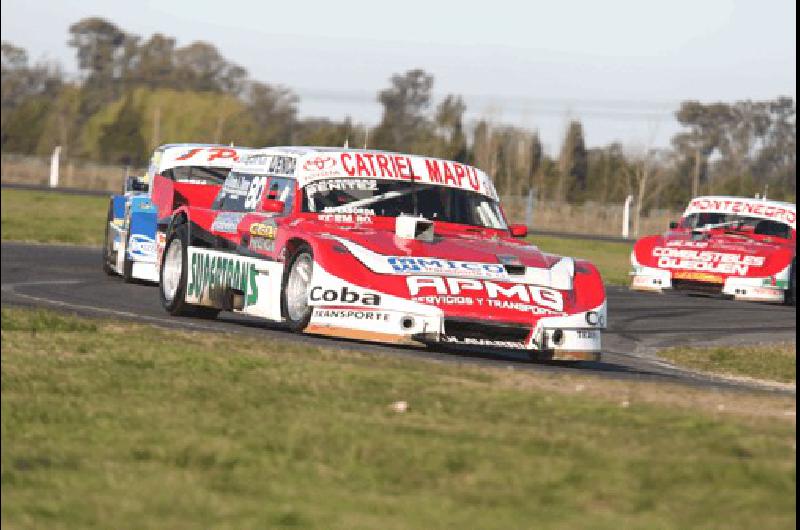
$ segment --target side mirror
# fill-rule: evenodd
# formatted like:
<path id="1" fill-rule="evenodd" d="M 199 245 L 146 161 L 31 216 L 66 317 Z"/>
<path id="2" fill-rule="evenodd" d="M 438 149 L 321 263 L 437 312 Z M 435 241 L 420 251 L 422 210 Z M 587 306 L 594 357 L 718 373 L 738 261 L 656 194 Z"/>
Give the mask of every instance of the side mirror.
<path id="1" fill-rule="evenodd" d="M 679 223 L 674 221 L 671 221 L 669 224 L 669 228 L 672 229 L 676 229 L 679 227 Z"/>
<path id="2" fill-rule="evenodd" d="M 125 178 L 124 192 L 147 192 L 149 187 L 147 182 L 142 178 L 138 176 L 129 176 Z"/>
<path id="3" fill-rule="evenodd" d="M 528 229 L 526 225 L 518 224 L 510 225 L 509 229 L 512 237 L 518 238 L 522 238 L 526 237 L 528 233 Z"/>
<path id="4" fill-rule="evenodd" d="M 285 207 L 285 203 L 281 201 L 273 199 L 266 198 L 262 200 L 260 211 L 267 213 L 282 213 Z"/>

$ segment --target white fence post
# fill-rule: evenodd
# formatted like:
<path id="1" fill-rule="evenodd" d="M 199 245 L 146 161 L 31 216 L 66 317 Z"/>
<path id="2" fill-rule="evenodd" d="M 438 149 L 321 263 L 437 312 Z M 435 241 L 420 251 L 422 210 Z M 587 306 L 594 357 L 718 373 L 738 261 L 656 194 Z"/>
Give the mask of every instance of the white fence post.
<path id="1" fill-rule="evenodd" d="M 61 146 L 56 146 L 53 152 L 51 159 L 50 173 L 49 180 L 49 187 L 53 188 L 58 187 L 59 179 L 59 160 L 60 156 Z"/>
<path id="2" fill-rule="evenodd" d="M 529 188 L 527 196 L 525 218 L 525 224 L 528 228 L 533 227 L 534 203 L 534 190 Z"/>
<path id="3" fill-rule="evenodd" d="M 630 195 L 626 198 L 623 209 L 622 230 L 622 237 L 627 239 L 629 237 L 630 219 L 630 210 L 631 204 L 634 196 Z"/>

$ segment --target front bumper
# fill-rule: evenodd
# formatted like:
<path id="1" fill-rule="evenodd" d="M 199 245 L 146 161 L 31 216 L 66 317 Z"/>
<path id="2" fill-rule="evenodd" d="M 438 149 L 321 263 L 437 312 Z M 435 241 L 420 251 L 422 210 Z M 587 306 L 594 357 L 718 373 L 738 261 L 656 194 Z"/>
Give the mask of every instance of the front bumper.
<path id="1" fill-rule="evenodd" d="M 132 264 L 131 271 L 132 278 L 142 281 L 157 283 L 159 279 L 158 269 L 155 259 L 155 255 L 148 244 L 149 237 L 137 235 L 129 238 L 127 230 L 118 226 L 110 224 L 111 252 L 114 259 L 109 264 L 116 274 L 122 275 L 124 270 L 124 262 L 126 253 Z M 134 240 L 134 247 L 130 250 L 125 243 L 130 240 Z"/>
<path id="2" fill-rule="evenodd" d="M 707 294 L 715 294 L 731 297 L 738 300 L 768 302 L 784 302 L 788 285 L 788 281 L 778 281 L 770 277 L 755 277 L 749 278 L 735 277 L 717 278 L 710 274 L 706 279 L 702 273 L 694 273 L 687 271 L 673 271 L 641 266 L 636 266 L 632 274 L 631 290 L 661 292 L 674 289 Z M 680 278 L 682 272 L 686 278 Z"/>
<path id="3" fill-rule="evenodd" d="M 461 318 L 436 306 L 380 293 L 381 306 L 349 306 L 341 304 L 342 296 L 328 304 L 318 298 L 308 300 L 314 309 L 306 332 L 353 339 L 386 342 L 395 344 L 440 345 L 488 350 L 525 350 L 532 358 L 554 360 L 598 360 L 601 352 L 601 335 L 606 326 L 606 303 L 587 311 L 564 316 L 544 316 L 529 325 L 492 320 L 491 315 L 479 320 Z M 314 284 L 334 293 L 346 291 L 356 300 L 356 293 L 363 293 L 364 289 L 328 273 L 318 263 L 314 270 Z"/>

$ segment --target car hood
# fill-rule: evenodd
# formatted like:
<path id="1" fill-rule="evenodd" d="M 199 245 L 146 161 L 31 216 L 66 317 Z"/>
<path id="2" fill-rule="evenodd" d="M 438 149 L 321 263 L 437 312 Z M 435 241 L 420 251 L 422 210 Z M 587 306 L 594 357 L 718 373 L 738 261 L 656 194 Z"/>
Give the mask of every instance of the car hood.
<path id="1" fill-rule="evenodd" d="M 688 232 L 670 233 L 661 239 L 661 243 L 671 247 L 690 249 L 700 249 L 719 252 L 766 256 L 787 247 L 788 241 L 779 238 L 755 239 L 743 235 L 724 233 L 711 233 L 707 235 L 699 235 Z"/>
<path id="2" fill-rule="evenodd" d="M 369 229 L 338 229 L 330 232 L 336 238 L 353 243 L 376 254 L 393 257 L 416 257 L 467 262 L 498 264 L 514 264 L 537 268 L 550 268 L 559 261 L 560 257 L 541 252 L 536 246 L 516 240 L 497 237 L 489 237 L 479 234 L 458 234 L 436 235 L 431 242 L 399 238 L 393 232 Z"/>
<path id="3" fill-rule="evenodd" d="M 711 272 L 723 275 L 761 277 L 777 274 L 790 265 L 795 253 L 793 242 L 775 238 L 760 240 L 741 235 L 722 233 L 699 234 L 688 231 L 675 231 L 662 236 L 649 236 L 638 241 L 634 248 L 633 256 L 636 264 L 650 267 Z"/>

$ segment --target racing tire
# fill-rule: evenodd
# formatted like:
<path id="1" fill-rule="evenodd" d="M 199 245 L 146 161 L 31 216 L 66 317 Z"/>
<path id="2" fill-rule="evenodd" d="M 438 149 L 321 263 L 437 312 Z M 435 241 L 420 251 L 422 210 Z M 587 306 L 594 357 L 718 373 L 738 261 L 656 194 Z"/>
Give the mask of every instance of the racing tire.
<path id="1" fill-rule="evenodd" d="M 159 295 L 161 303 L 167 312 L 174 316 L 189 316 L 210 319 L 216 318 L 221 310 L 216 308 L 189 304 L 185 302 L 186 286 L 188 278 L 188 228 L 183 224 L 176 227 L 168 238 L 161 263 L 159 274 Z"/>
<path id="2" fill-rule="evenodd" d="M 136 279 L 134 278 L 132 273 L 133 267 L 133 260 L 129 259 L 128 252 L 130 245 L 130 219 L 125 225 L 129 228 L 126 232 L 126 237 L 124 249 L 123 260 L 123 268 L 122 275 L 124 283 L 138 283 Z"/>
<path id="3" fill-rule="evenodd" d="M 129 246 L 129 238 L 130 237 L 126 238 L 126 242 L 123 260 L 123 272 L 122 276 L 125 283 L 136 283 L 137 280 L 133 277 L 132 273 L 133 265 L 133 261 L 129 259 L 127 250 Z"/>
<path id="4" fill-rule="evenodd" d="M 109 235 L 110 230 L 110 226 L 113 220 L 113 207 L 111 203 L 109 203 L 107 218 L 105 226 L 105 232 L 102 255 L 103 262 L 102 267 L 103 272 L 111 277 L 116 274 L 110 263 L 111 253 L 110 247 L 111 243 Z"/>
<path id="5" fill-rule="evenodd" d="M 786 305 L 796 306 L 796 257 L 792 263 L 789 276 L 789 287 L 785 294 L 785 301 Z"/>
<path id="6" fill-rule="evenodd" d="M 308 295 L 308 288 L 310 287 L 313 270 L 313 252 L 310 246 L 303 242 L 295 251 L 287 261 L 282 281 L 280 300 L 282 314 L 289 329 L 293 332 L 301 332 L 307 327 L 312 315 L 313 307 L 307 305 Z"/>

